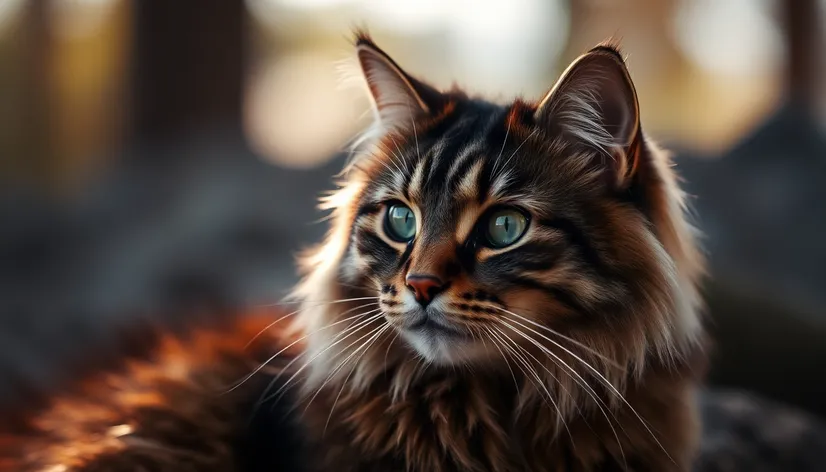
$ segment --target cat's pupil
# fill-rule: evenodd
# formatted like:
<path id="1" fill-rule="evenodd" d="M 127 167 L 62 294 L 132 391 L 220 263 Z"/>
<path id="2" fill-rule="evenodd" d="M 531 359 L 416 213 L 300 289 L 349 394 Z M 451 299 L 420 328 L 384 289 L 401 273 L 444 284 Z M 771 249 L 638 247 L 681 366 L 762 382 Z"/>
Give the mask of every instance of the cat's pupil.
<path id="1" fill-rule="evenodd" d="M 527 219 L 523 213 L 516 209 L 511 208 L 500 210 L 493 214 L 489 220 L 487 232 L 487 239 L 489 244 L 495 248 L 502 248 L 514 243 L 523 235 L 527 228 Z"/>

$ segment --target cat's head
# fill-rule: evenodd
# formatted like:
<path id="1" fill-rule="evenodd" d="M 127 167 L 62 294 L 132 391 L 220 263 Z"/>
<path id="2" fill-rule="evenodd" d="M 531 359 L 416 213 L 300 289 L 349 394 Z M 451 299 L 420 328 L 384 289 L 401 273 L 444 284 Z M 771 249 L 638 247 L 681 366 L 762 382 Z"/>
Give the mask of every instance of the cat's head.
<path id="1" fill-rule="evenodd" d="M 643 137 L 636 93 L 621 53 L 611 45 L 599 45 L 576 60 L 543 98 L 536 102 L 517 100 L 504 106 L 468 96 L 459 90 L 442 92 L 407 73 L 363 33 L 356 40 L 358 60 L 374 104 L 377 121 L 364 146 L 345 171 L 342 188 L 327 201 L 333 212 L 331 233 L 325 242 L 303 260 L 307 274 L 297 293 L 305 300 L 303 320 L 323 346 L 358 321 L 365 325 L 352 339 L 381 332 L 388 340 L 396 334 L 404 341 L 388 347 L 442 365 L 502 361 L 507 353 L 541 348 L 608 359 L 625 367 L 639 367 L 651 353 L 665 359 L 677 355 L 698 335 L 696 279 L 702 269 L 668 158 Z M 355 300 L 337 305 L 327 302 L 351 298 Z M 352 317 L 338 328 L 325 328 Z"/>

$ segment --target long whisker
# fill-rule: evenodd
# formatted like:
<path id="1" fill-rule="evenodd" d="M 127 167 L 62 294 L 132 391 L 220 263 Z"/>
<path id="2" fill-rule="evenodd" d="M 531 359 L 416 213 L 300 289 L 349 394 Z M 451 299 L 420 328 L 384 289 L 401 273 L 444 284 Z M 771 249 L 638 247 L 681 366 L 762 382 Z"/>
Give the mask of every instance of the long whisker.
<path id="1" fill-rule="evenodd" d="M 569 435 L 573 439 L 569 430 L 563 414 L 556 401 L 555 401 L 546 384 L 541 378 L 536 370 L 531 365 L 531 370 L 536 379 L 537 384 L 543 388 L 557 413 L 558 420 L 562 423 Z M 518 349 L 520 346 L 507 336 L 498 326 L 494 328 L 500 333 L 498 334 L 515 345 Z M 545 367 L 535 357 L 531 355 L 538 364 L 542 367 Z M 529 361 L 524 356 L 521 356 L 526 364 L 530 365 Z M 523 352 L 526 352 L 523 348 Z M 512 352 L 516 352 L 514 349 Z"/>
<path id="2" fill-rule="evenodd" d="M 516 317 L 532 325 L 549 332 L 571 343 L 596 356 L 602 360 L 610 364 L 614 367 L 620 369 L 625 373 L 625 368 L 615 361 L 605 356 L 584 344 L 565 335 L 516 313 L 498 306 L 492 305 L 494 308 Z"/>
<path id="3" fill-rule="evenodd" d="M 354 362 L 343 382 L 335 399 L 332 405 L 324 426 L 322 437 L 325 435 L 337 404 L 350 377 L 353 373 L 361 360 L 366 353 L 385 331 L 391 327 L 388 323 L 383 329 L 376 334 L 370 343 L 362 352 Z M 347 359 L 343 362 L 346 363 Z"/>
<path id="4" fill-rule="evenodd" d="M 259 337 L 265 332 L 281 321 L 302 311 L 309 308 L 314 308 L 328 303 L 323 303 L 310 306 L 311 307 L 304 307 L 282 316 L 269 324 L 250 339 L 244 347 L 246 349 Z M 347 310 L 339 315 L 343 315 L 361 308 L 373 305 L 379 305 L 376 301 Z M 354 301 L 351 299 L 346 299 L 348 300 L 335 301 L 341 303 L 345 301 Z M 334 302 L 328 304 L 333 304 Z"/>
<path id="5" fill-rule="evenodd" d="M 234 391 L 259 372 L 271 362 L 279 356 L 300 342 L 312 335 L 341 323 L 360 317 L 367 316 L 380 310 L 378 308 L 367 312 L 351 316 L 337 321 L 321 327 L 296 339 L 271 356 L 255 369 L 244 377 L 234 386 L 225 392 L 225 394 Z"/>
<path id="6" fill-rule="evenodd" d="M 527 143 L 538 131 L 539 130 L 535 130 L 527 136 L 523 141 L 509 157 L 508 159 L 502 167 L 502 170 L 506 169 L 509 163 L 515 155 L 516 155 L 523 145 Z"/>
<path id="7" fill-rule="evenodd" d="M 635 409 L 630 404 L 614 385 L 600 372 L 573 352 L 556 342 L 527 326 L 514 320 L 513 321 L 519 324 L 535 334 L 552 343 L 573 357 L 594 373 L 609 389 L 614 395 L 624 403 L 637 418 L 656 443 L 671 461 L 676 464 L 676 462 L 660 442 L 647 423 Z"/>
<path id="8" fill-rule="evenodd" d="M 400 334 L 400 331 L 396 331 L 395 335 L 388 344 L 385 354 L 384 359 L 384 371 L 386 375 L 387 369 L 387 361 L 390 350 L 390 349 L 393 344 L 398 338 Z"/>
<path id="9" fill-rule="evenodd" d="M 491 172 L 492 175 L 496 175 L 496 170 L 503 152 L 506 145 L 509 134 L 509 132 L 511 125 L 511 120 L 507 119 L 507 124 L 506 133 L 499 153 L 496 158 Z"/>
<path id="10" fill-rule="evenodd" d="M 558 414 L 560 414 L 556 404 L 553 400 L 552 396 L 536 370 L 530 363 L 528 359 L 510 345 L 513 341 L 506 335 L 502 331 L 497 329 L 500 334 L 490 331 L 493 336 L 499 340 L 501 344 L 511 355 L 514 359 L 524 366 L 519 368 L 530 381 L 536 385 L 541 396 L 548 406 L 552 406 L 556 409 Z"/>
<path id="11" fill-rule="evenodd" d="M 343 303 L 351 301 L 370 300 L 376 300 L 380 297 L 374 296 L 370 297 L 358 297 L 345 299 L 323 300 L 284 300 L 276 303 L 256 305 L 253 308 L 260 308 L 273 307 L 287 305 L 297 305 L 306 303 L 319 304 L 314 306 L 319 306 L 325 304 L 332 304 Z M 365 287 L 355 287 L 358 288 L 367 288 Z"/>
<path id="12" fill-rule="evenodd" d="M 401 168 L 399 164 L 400 164 L 400 159 L 401 159 L 393 150 L 388 147 L 385 150 L 390 152 L 391 153 L 393 157 L 391 161 L 398 171 L 400 175 L 404 177 L 406 175 L 405 173 Z"/>
<path id="13" fill-rule="evenodd" d="M 376 158 L 371 161 L 377 162 L 383 166 L 391 175 L 395 173 L 393 169 L 383 160 L 377 156 L 376 157 Z M 400 169 L 399 172 L 401 172 Z M 394 165 L 395 167 L 395 162 Z"/>
<path id="14" fill-rule="evenodd" d="M 419 148 L 418 135 L 416 128 L 415 120 L 412 111 L 409 100 L 408 99 L 407 104 L 412 125 L 416 146 L 417 159 L 420 161 L 421 157 Z"/>
<path id="15" fill-rule="evenodd" d="M 401 166 L 405 169 L 407 169 L 407 161 L 403 157 L 399 156 L 403 154 L 403 153 L 398 143 L 395 139 L 395 138 L 392 134 L 388 135 L 393 142 L 396 147 L 396 151 L 398 152 L 398 155 L 395 151 L 393 154 L 398 157 L 399 157 Z M 408 172 L 403 172 L 403 175 L 407 175 L 410 173 Z"/>
<path id="16" fill-rule="evenodd" d="M 310 405 L 317 396 L 324 388 L 347 363 L 354 356 L 360 352 L 364 353 L 372 344 L 375 339 L 386 331 L 389 325 L 388 324 L 384 324 L 381 329 L 351 352 L 345 359 L 337 364 L 323 382 L 320 387 L 317 388 L 315 393 L 305 407 L 304 412 L 306 412 Z M 354 362 L 354 368 L 356 365 Z"/>
<path id="17" fill-rule="evenodd" d="M 277 383 L 283 374 L 289 371 L 293 364 L 306 357 L 307 352 L 305 351 L 299 354 L 284 366 L 271 380 L 263 391 L 259 399 L 256 403 L 254 410 L 255 411 L 273 396 L 266 395 Z M 381 314 L 373 316 L 356 326 L 349 327 L 334 336 L 331 340 L 335 340 L 344 336 L 344 338 L 348 337 L 361 329 L 361 326 L 377 318 Z M 370 313 L 377 311 L 373 310 L 371 311 L 357 316 L 366 316 Z M 312 359 L 303 365 L 305 367 L 314 359 Z"/>
<path id="18" fill-rule="evenodd" d="M 264 391 L 256 404 L 256 408 L 263 404 L 270 399 L 278 395 L 278 392 L 268 396 L 267 394 L 277 382 L 283 373 L 288 371 L 288 368 L 302 356 L 298 356 L 287 364 L 285 368 L 275 376 Z M 297 372 L 284 384 L 286 385 L 298 374 L 305 368 L 311 364 L 311 362 L 319 355 L 317 355 L 305 363 Z M 353 331 L 349 334 L 353 334 L 356 332 L 361 330 L 361 327 L 353 327 Z M 351 347 L 358 340 L 350 344 Z M 335 359 L 341 352 L 334 356 Z M 343 339 L 351 335 L 346 335 Z M 372 317 L 373 321 L 376 317 Z"/>
<path id="19" fill-rule="evenodd" d="M 289 362 L 277 373 L 264 390 L 261 397 L 257 403 L 256 408 L 261 405 L 266 397 L 267 392 L 274 386 L 285 372 L 289 372 L 289 370 L 292 365 L 306 356 L 307 352 L 303 351 L 297 355 Z M 353 329 L 358 329 L 357 326 L 348 325 L 343 331 L 333 336 L 332 340 L 335 340 L 349 332 Z M 344 322 L 354 318 L 367 316 L 376 311 L 377 310 L 370 310 L 370 311 L 338 321 Z M 299 341 L 325 328 L 323 327 L 302 337 Z"/>
<path id="20" fill-rule="evenodd" d="M 487 332 L 488 336 L 494 346 L 500 354 L 505 361 L 507 367 L 511 374 L 515 387 L 518 397 L 520 394 L 520 388 L 514 372 L 511 367 L 507 357 L 499 346 L 497 341 L 494 338 L 490 332 Z M 481 339 L 484 339 L 484 336 L 480 336 Z"/>
<path id="21" fill-rule="evenodd" d="M 313 363 L 313 361 L 340 342 L 356 333 L 360 329 L 356 329 L 347 335 L 325 347 L 323 350 L 317 353 L 291 376 L 274 394 L 264 399 L 265 402 L 274 397 L 279 396 L 290 386 L 298 375 Z M 360 337 L 351 343 L 341 351 L 344 352 L 355 344 L 383 327 L 383 325 L 379 325 L 378 327 L 370 331 L 366 334 Z M 370 318 L 370 322 L 374 321 L 384 315 L 380 313 Z"/>
<path id="22" fill-rule="evenodd" d="M 593 389 L 579 373 L 558 356 L 540 343 L 513 326 L 506 322 L 502 321 L 503 324 L 533 344 L 548 355 L 552 357 L 558 365 L 560 364 L 569 370 L 572 375 L 568 375 L 578 383 L 593 400 L 605 418 L 617 442 L 623 461 L 627 465 L 626 459 L 617 433 L 601 402 Z M 579 379 L 578 382 L 573 376 Z M 547 371 L 549 369 L 543 365 Z"/>

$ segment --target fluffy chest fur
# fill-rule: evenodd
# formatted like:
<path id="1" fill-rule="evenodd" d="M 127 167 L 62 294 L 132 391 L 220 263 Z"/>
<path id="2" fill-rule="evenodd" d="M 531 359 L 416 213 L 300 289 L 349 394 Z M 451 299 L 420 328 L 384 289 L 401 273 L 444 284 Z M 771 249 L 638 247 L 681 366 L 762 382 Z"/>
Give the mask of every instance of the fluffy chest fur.
<path id="1" fill-rule="evenodd" d="M 600 471 L 607 470 L 652 471 L 687 470 L 698 442 L 693 393 L 688 382 L 675 379 L 692 377 L 689 365 L 674 370 L 653 368 L 642 381 L 647 387 L 629 389 L 624 396 L 628 404 L 609 409 L 606 405 L 617 403 L 602 389 L 599 400 L 606 408 L 583 402 L 574 415 L 561 421 L 552 399 L 547 398 L 529 378 L 504 372 L 476 372 L 447 369 L 420 376 L 400 395 L 393 395 L 394 375 L 416 375 L 411 372 L 387 371 L 364 389 L 348 390 L 347 386 L 325 386 L 309 404 L 307 400 L 296 402 L 295 411 L 300 413 L 300 428 L 308 442 L 309 459 L 315 470 L 390 471 Z"/>

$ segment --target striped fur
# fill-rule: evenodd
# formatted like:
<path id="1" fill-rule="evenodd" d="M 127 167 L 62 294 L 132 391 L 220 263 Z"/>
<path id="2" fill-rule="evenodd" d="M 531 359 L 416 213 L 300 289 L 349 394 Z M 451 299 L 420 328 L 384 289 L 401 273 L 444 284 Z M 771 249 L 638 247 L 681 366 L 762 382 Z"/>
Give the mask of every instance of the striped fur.
<path id="1" fill-rule="evenodd" d="M 365 143 L 328 205 L 334 214 L 327 240 L 302 260 L 306 276 L 294 294 L 306 304 L 296 326 L 308 334 L 309 371 L 302 388 L 314 402 L 307 408 L 309 436 L 324 448 L 319 464 L 345 470 L 593 470 L 610 465 L 619 470 L 686 470 L 693 452 L 695 424 L 691 397 L 703 337 L 696 284 L 702 273 L 702 262 L 668 156 L 642 134 L 635 92 L 620 54 L 613 45 L 600 45 L 573 64 L 542 102 L 491 103 L 456 90 L 439 93 L 404 72 L 364 34 L 357 35 L 357 47 L 379 119 L 391 121 Z M 492 208 L 517 207 L 531 218 L 526 234 L 513 246 L 497 250 L 480 243 L 479 230 Z M 389 238 L 383 223 L 387 207 L 397 201 L 413 209 L 418 233 L 409 244 Z M 350 332 L 347 323 L 319 331 L 354 311 L 359 303 L 317 306 L 313 301 L 379 296 L 370 321 Z M 449 285 L 423 310 L 404 281 L 408 273 L 435 274 Z M 425 313 L 448 325 L 449 332 L 415 332 L 410 325 Z M 328 447 L 338 441 L 355 441 L 353 448 Z M 348 335 L 363 341 L 336 343 Z"/>

